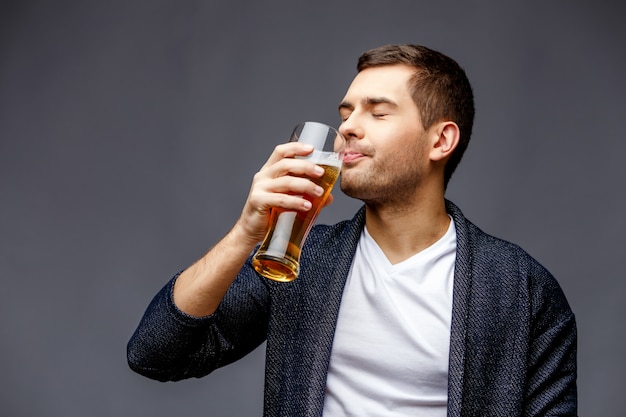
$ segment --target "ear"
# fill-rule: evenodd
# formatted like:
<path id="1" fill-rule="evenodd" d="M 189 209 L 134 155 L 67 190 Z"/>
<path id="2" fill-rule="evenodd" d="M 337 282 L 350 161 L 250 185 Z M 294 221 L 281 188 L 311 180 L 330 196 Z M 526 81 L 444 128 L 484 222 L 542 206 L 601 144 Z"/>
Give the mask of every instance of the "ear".
<path id="1" fill-rule="evenodd" d="M 451 121 L 439 122 L 433 126 L 433 145 L 430 154 L 430 159 L 434 161 L 439 161 L 447 159 L 458 145 L 460 136 L 460 131 L 458 125 Z"/>

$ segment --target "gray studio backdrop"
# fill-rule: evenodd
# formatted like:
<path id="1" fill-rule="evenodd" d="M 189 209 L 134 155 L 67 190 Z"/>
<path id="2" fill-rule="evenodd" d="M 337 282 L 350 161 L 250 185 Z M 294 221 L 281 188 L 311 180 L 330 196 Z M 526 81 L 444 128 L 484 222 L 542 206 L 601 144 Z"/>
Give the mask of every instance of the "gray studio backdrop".
<path id="1" fill-rule="evenodd" d="M 0 308 L 0 416 L 261 416 L 264 354 L 262 347 L 240 362 L 201 379 L 172 383 L 156 383 L 132 373 L 126 366 L 125 345 L 152 296 L 175 273 L 192 262 L 225 233 L 238 216 L 253 175 L 276 145 L 286 139 L 294 123 L 306 119 L 338 124 L 336 107 L 353 76 L 356 58 L 365 49 L 387 43 L 418 42 L 450 54 L 464 66 L 475 88 L 477 116 L 473 140 L 447 194 L 485 231 L 520 244 L 557 276 L 578 318 L 580 416 L 626 416 L 623 388 L 626 341 L 624 330 L 626 173 L 625 108 L 626 43 L 623 2 L 587 1 L 438 2 L 410 1 L 101 1 L 71 1 L 3 1 L 0 6 L 0 273 L 2 285 Z M 337 192 L 335 204 L 320 219 L 327 223 L 350 217 L 359 205 Z"/>

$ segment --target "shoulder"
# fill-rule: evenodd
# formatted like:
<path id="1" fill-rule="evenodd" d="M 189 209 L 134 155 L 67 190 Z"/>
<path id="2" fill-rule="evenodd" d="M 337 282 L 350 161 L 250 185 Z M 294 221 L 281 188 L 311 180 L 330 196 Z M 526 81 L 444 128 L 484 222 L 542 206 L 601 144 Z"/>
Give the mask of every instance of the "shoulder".
<path id="1" fill-rule="evenodd" d="M 522 269 L 532 271 L 540 275 L 549 275 L 549 272 L 522 248 L 518 245 L 509 241 L 496 237 L 485 232 L 465 217 L 459 208 L 451 202 L 447 201 L 447 206 L 448 212 L 454 220 L 457 236 L 457 242 L 458 250 L 461 254 L 463 258 L 467 257 L 467 261 L 475 265 L 485 264 L 510 271 L 513 266 L 517 270 Z"/>
<path id="2" fill-rule="evenodd" d="M 558 311 L 566 315 L 571 315 L 571 310 L 562 289 L 557 280 L 547 269 L 519 245 L 486 233 L 466 218 L 459 209 L 452 202 L 447 202 L 448 211 L 454 220 L 457 231 L 457 258 L 461 259 L 457 264 L 458 269 L 467 269 L 472 281 L 476 284 L 487 288 L 499 288 L 512 290 L 519 296 L 523 296 L 528 302 L 533 314 L 538 314 L 546 309 L 551 309 L 553 314 Z"/>

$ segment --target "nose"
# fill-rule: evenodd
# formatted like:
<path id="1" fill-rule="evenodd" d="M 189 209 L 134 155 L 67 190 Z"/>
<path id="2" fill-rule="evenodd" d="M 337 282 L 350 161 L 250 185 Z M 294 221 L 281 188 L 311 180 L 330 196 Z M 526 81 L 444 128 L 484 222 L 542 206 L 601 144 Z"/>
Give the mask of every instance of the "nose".
<path id="1" fill-rule="evenodd" d="M 358 124 L 358 119 L 353 112 L 347 119 L 343 121 L 339 127 L 339 132 L 343 135 L 346 140 L 353 139 L 359 139 L 363 138 L 364 133 L 363 129 L 359 123 Z"/>

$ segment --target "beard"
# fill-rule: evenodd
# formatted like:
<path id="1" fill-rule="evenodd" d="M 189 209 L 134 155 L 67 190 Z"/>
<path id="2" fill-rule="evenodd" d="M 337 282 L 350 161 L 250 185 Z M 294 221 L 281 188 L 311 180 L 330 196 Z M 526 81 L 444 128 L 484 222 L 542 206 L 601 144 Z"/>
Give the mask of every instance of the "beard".
<path id="1" fill-rule="evenodd" d="M 419 159 L 414 154 L 410 161 L 406 156 L 399 158 L 392 158 L 397 162 L 392 163 L 370 160 L 371 164 L 366 169 L 348 168 L 342 172 L 340 180 L 340 189 L 348 196 L 360 200 L 369 205 L 392 205 L 400 206 L 407 203 L 413 199 L 423 177 L 423 170 L 417 162 Z"/>

